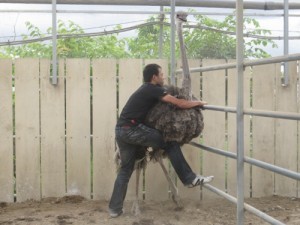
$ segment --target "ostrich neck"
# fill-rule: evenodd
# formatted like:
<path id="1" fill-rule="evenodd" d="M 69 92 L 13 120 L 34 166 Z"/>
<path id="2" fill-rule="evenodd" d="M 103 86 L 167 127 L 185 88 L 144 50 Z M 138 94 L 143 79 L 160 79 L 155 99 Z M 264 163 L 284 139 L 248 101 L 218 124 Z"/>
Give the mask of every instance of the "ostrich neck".
<path id="1" fill-rule="evenodd" d="M 177 30 L 180 46 L 181 57 L 182 63 L 183 74 L 182 89 L 185 96 L 190 100 L 192 99 L 191 86 L 191 79 L 190 75 L 188 62 L 186 54 L 186 50 L 183 38 L 182 27 L 182 22 L 178 20 L 177 27 L 178 25 Z"/>

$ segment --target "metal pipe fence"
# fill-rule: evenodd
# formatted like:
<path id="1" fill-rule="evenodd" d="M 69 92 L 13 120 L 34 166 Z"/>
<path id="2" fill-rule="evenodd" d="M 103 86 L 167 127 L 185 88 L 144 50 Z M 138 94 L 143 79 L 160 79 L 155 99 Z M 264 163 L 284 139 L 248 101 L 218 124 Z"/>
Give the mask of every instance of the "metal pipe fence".
<path id="1" fill-rule="evenodd" d="M 258 160 L 248 157 L 245 156 L 243 161 L 249 164 L 257 166 L 261 168 L 266 169 L 273 172 L 289 177 L 296 180 L 300 180 L 300 173 L 299 173 L 280 167 Z M 193 142 L 188 143 L 193 146 L 197 147 L 210 152 L 234 159 L 238 158 L 237 157 L 237 155 L 231 152 L 225 151 L 224 150 L 201 144 L 200 144 Z"/>
<path id="2" fill-rule="evenodd" d="M 285 224 L 281 222 L 268 215 L 261 211 L 248 204 L 244 203 L 243 206 L 246 210 L 257 216 L 270 223 L 276 225 L 283 225 Z M 214 193 L 219 195 L 223 197 L 233 203 L 237 204 L 238 200 L 232 196 L 220 190 L 213 186 L 208 184 L 204 184 L 203 186 L 207 189 Z M 241 222 L 240 224 L 242 224 Z"/>

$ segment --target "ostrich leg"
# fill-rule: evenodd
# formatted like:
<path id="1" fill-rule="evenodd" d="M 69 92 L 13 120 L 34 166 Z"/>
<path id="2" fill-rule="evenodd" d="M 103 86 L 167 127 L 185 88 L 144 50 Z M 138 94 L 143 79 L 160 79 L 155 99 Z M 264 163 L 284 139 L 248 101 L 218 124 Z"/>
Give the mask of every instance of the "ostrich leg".
<path id="1" fill-rule="evenodd" d="M 136 170 L 136 193 L 135 200 L 132 206 L 131 212 L 136 216 L 140 215 L 140 211 L 138 199 L 139 187 L 139 181 L 140 175 L 142 168 L 143 167 L 138 167 Z"/>
<path id="2" fill-rule="evenodd" d="M 178 194 L 178 190 L 175 185 L 172 181 L 168 172 L 162 160 L 162 157 L 158 157 L 158 161 L 167 179 L 171 189 L 172 194 L 172 198 L 175 203 L 176 204 L 178 208 L 182 208 L 182 204 Z"/>

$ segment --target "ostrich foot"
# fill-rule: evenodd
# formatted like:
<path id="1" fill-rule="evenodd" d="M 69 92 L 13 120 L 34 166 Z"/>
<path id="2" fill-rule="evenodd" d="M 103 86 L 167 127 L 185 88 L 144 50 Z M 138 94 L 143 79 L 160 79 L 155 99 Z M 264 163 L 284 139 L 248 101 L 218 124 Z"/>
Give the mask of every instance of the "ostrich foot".
<path id="1" fill-rule="evenodd" d="M 140 215 L 141 213 L 139 205 L 138 200 L 135 200 L 132 206 L 131 210 L 132 214 L 134 214 L 136 216 Z"/>
<path id="2" fill-rule="evenodd" d="M 181 202 L 180 198 L 178 194 L 178 191 L 169 174 L 167 171 L 166 167 L 165 167 L 161 158 L 158 158 L 158 162 L 159 162 L 164 173 L 166 177 L 170 187 L 172 195 L 172 199 L 176 205 L 178 210 L 183 208 L 183 206 Z"/>
<path id="3" fill-rule="evenodd" d="M 178 210 L 182 210 L 183 209 L 183 205 L 179 196 L 177 193 L 178 192 L 174 193 L 176 194 L 172 193 L 172 199 L 173 201 L 176 205 L 176 212 Z"/>

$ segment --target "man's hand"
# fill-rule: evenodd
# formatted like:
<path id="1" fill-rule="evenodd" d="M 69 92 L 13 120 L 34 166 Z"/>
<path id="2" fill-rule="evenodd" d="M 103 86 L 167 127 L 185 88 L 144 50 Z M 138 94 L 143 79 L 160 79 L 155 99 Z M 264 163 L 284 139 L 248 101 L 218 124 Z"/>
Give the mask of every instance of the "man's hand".
<path id="1" fill-rule="evenodd" d="M 203 106 L 208 104 L 208 103 L 204 101 L 200 101 L 199 100 L 200 104 L 199 106 Z"/>
<path id="2" fill-rule="evenodd" d="M 173 104 L 178 107 L 183 109 L 187 109 L 192 108 L 198 106 L 202 107 L 202 106 L 207 104 L 207 102 L 203 101 L 190 101 L 183 99 L 179 99 L 171 95 L 168 94 L 163 97 L 162 96 L 162 101 Z"/>

